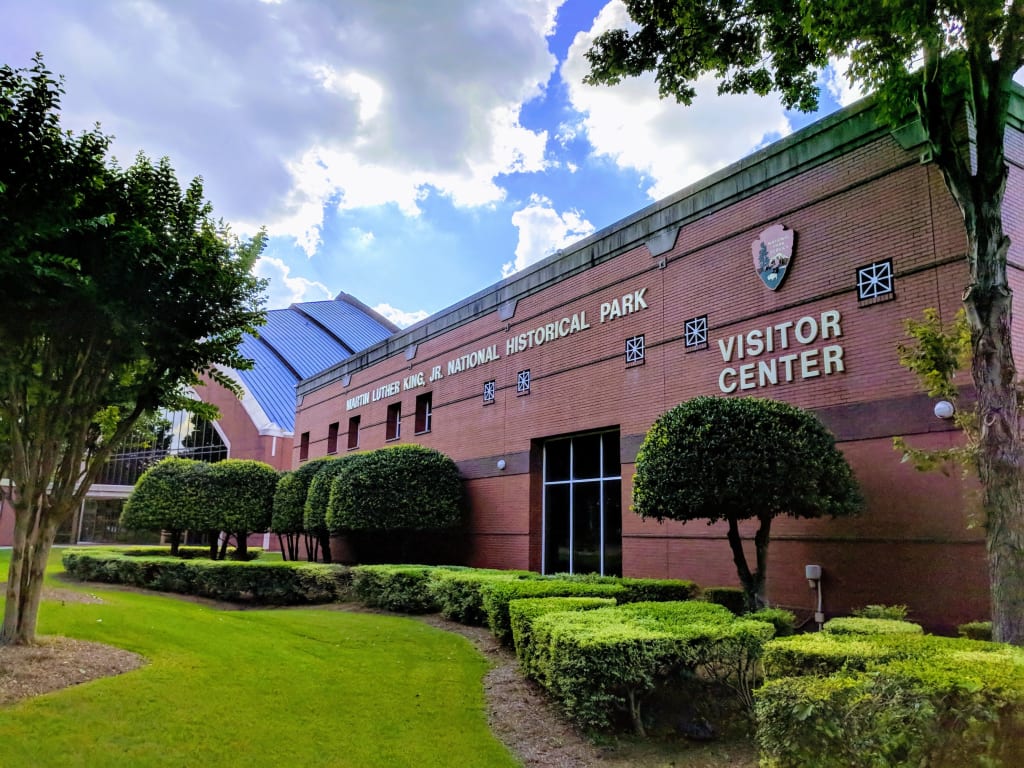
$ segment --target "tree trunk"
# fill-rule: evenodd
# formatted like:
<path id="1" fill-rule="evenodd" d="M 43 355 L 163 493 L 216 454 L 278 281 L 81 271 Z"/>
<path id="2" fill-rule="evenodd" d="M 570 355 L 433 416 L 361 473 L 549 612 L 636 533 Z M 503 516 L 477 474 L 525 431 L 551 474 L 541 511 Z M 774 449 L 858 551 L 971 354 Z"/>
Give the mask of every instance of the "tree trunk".
<path id="1" fill-rule="evenodd" d="M 332 563 L 332 556 L 330 544 L 330 533 L 325 531 L 318 535 L 320 549 L 322 552 L 323 563 L 328 564 Z"/>
<path id="2" fill-rule="evenodd" d="M 243 532 L 235 533 L 236 543 L 236 548 L 232 559 L 239 561 L 244 561 L 248 559 L 247 551 L 247 533 Z"/>
<path id="3" fill-rule="evenodd" d="M 4 621 L 0 629 L 0 645 L 29 645 L 34 643 L 38 611 L 49 553 L 58 526 L 51 522 L 52 511 L 44 506 L 45 500 L 38 494 L 33 509 L 22 509 L 23 514 L 16 514 L 14 537 L 6 591 Z"/>
<path id="4" fill-rule="evenodd" d="M 738 521 L 729 518 L 728 539 L 739 578 L 745 593 L 746 607 L 748 611 L 755 611 L 766 604 L 764 594 L 768 547 L 772 517 L 767 515 L 758 518 L 760 524 L 755 534 L 756 570 L 752 572 L 747 562 L 738 528 Z"/>
<path id="5" fill-rule="evenodd" d="M 181 538 L 181 531 L 170 531 L 170 555 L 173 557 L 177 557 L 179 553 Z"/>

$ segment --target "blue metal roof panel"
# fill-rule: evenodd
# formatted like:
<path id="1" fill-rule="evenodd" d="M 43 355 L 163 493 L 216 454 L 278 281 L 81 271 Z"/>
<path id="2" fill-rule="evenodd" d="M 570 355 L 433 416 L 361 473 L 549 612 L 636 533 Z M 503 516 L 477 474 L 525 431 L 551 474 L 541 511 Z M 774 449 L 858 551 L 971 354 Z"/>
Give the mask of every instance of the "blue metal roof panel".
<path id="1" fill-rule="evenodd" d="M 267 311 L 267 323 L 259 329 L 259 337 L 272 347 L 304 378 L 321 371 L 347 358 L 350 354 L 340 344 L 321 328 L 297 311 L 290 309 Z"/>
<path id="2" fill-rule="evenodd" d="M 315 319 L 339 338 L 355 352 L 361 351 L 391 336 L 393 331 L 371 316 L 344 300 L 305 302 L 297 306 L 304 312 Z"/>
<path id="3" fill-rule="evenodd" d="M 289 432 L 294 431 L 295 397 L 296 378 L 266 344 L 246 334 L 239 348 L 241 353 L 254 361 L 254 366 L 251 370 L 237 371 L 239 377 L 270 419 L 283 429 Z"/>

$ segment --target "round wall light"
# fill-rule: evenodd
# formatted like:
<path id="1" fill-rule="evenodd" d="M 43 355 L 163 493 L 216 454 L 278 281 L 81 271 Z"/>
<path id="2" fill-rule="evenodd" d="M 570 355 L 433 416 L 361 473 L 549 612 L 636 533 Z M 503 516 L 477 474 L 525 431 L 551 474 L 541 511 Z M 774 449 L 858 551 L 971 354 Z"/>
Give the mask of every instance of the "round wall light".
<path id="1" fill-rule="evenodd" d="M 498 470 L 504 470 L 506 467 L 506 461 L 503 459 L 499 459 L 496 465 Z"/>
<path id="2" fill-rule="evenodd" d="M 933 411 L 935 416 L 940 419 L 947 420 L 952 418 L 955 412 L 955 407 L 953 403 L 947 400 L 941 400 L 935 403 Z"/>

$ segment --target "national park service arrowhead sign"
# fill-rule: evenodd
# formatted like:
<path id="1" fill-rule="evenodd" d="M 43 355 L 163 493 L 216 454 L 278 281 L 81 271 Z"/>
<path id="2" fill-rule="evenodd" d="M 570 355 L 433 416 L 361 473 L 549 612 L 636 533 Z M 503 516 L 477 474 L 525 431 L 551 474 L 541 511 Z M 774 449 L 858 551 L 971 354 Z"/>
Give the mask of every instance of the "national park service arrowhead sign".
<path id="1" fill-rule="evenodd" d="M 795 233 L 780 224 L 769 227 L 760 234 L 759 238 L 752 243 L 753 264 L 756 272 L 764 284 L 773 291 L 780 287 L 792 262 L 794 250 Z"/>

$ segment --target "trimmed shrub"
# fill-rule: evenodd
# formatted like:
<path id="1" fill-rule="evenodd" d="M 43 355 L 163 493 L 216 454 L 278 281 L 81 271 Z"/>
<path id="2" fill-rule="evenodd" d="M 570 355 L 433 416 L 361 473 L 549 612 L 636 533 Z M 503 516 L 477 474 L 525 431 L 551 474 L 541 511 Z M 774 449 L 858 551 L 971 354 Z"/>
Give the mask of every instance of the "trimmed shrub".
<path id="1" fill-rule="evenodd" d="M 278 472 L 268 464 L 254 460 L 238 459 L 228 459 L 210 465 L 206 475 L 210 484 L 211 494 L 210 502 L 215 508 L 215 515 L 219 522 L 219 528 L 236 536 L 238 556 L 244 557 L 247 549 L 246 539 L 249 533 L 266 531 L 271 524 L 274 496 L 278 480 Z"/>
<path id="2" fill-rule="evenodd" d="M 585 728 L 605 729 L 612 725 L 618 712 L 627 714 L 637 734 L 644 733 L 642 705 L 651 694 L 697 680 L 696 671 L 723 668 L 740 660 L 747 667 L 756 661 L 764 642 L 772 636 L 772 627 L 763 622 L 737 620 L 727 609 L 705 602 L 692 601 L 675 603 L 639 603 L 587 611 L 550 613 L 537 617 L 532 624 L 531 674 L 550 692 L 572 719 Z"/>
<path id="3" fill-rule="evenodd" d="M 905 643 L 883 643 L 878 640 L 883 636 L 857 635 L 836 635 L 825 633 L 811 633 L 775 640 L 765 647 L 763 663 L 766 677 L 772 679 L 790 676 L 828 676 L 844 670 L 866 670 L 871 663 L 890 660 L 902 653 L 912 653 Z M 901 639 L 914 636 L 896 636 Z"/>
<path id="4" fill-rule="evenodd" d="M 395 612 L 414 614 L 430 613 L 438 610 L 438 606 L 427 586 L 436 567 L 419 565 L 365 565 L 352 567 L 352 592 L 355 598 L 367 606 Z"/>
<path id="5" fill-rule="evenodd" d="M 332 534 L 359 531 L 423 531 L 455 528 L 462 524 L 462 483 L 453 460 L 436 450 L 417 445 L 400 445 L 380 449 L 363 454 L 358 462 L 345 464 L 333 480 L 330 488 L 326 516 L 327 525 Z"/>
<path id="6" fill-rule="evenodd" d="M 532 623 L 541 616 L 553 613 L 581 611 L 614 606 L 617 602 L 612 598 L 588 597 L 547 597 L 541 598 L 518 599 L 510 602 L 509 611 L 514 647 L 523 675 L 537 680 L 536 660 L 532 644 Z"/>
<path id="7" fill-rule="evenodd" d="M 527 571 L 508 571 L 480 569 L 448 570 L 438 569 L 431 572 L 428 588 L 443 617 L 469 626 L 484 626 L 488 620 L 483 605 L 482 585 L 497 580 L 541 579 L 541 575 Z"/>
<path id="8" fill-rule="evenodd" d="M 164 459 L 148 469 L 141 475 L 125 504 L 120 519 L 120 525 L 128 530 L 166 532 L 170 535 L 172 554 L 176 554 L 183 531 L 197 528 L 203 509 L 208 503 L 202 483 L 198 481 L 199 474 L 206 472 L 210 465 L 204 462 L 171 457 Z"/>
<path id="9" fill-rule="evenodd" d="M 879 635 L 884 634 L 923 634 L 923 630 L 920 625 L 910 622 L 890 619 L 874 618 L 841 617 L 830 620 L 823 625 L 822 631 L 829 634 Z"/>
<path id="10" fill-rule="evenodd" d="M 873 664 L 867 671 L 846 671 L 827 677 L 790 677 L 768 681 L 757 693 L 758 736 L 763 765 L 784 768 L 812 765 L 820 768 L 914 766 L 1017 766 L 1024 758 L 1024 651 L 994 644 L 989 650 L 954 650 L 960 640 L 942 644 L 920 643 L 922 655 Z"/>
<path id="11" fill-rule="evenodd" d="M 563 579 L 498 579 L 487 581 L 481 584 L 482 606 L 487 619 L 487 625 L 498 640 L 507 646 L 512 644 L 512 632 L 509 611 L 509 603 L 513 600 L 526 598 L 549 597 L 604 597 L 617 599 L 627 591 L 618 583 L 592 583 L 568 581 Z"/>
<path id="12" fill-rule="evenodd" d="M 83 581 L 100 581 L 200 596 L 223 601 L 276 605 L 309 604 L 343 600 L 348 598 L 349 572 L 345 567 L 306 563 L 283 562 L 188 560 L 167 557 L 125 556 L 120 551 L 97 549 L 67 549 L 61 559 L 69 574 Z"/>
<path id="13" fill-rule="evenodd" d="M 701 591 L 701 599 L 711 603 L 723 606 L 730 610 L 734 615 L 739 616 L 746 612 L 746 593 L 741 587 L 726 587 L 718 586 L 716 587 L 704 587 Z"/>
<path id="14" fill-rule="evenodd" d="M 608 583 L 621 585 L 626 590 L 618 600 L 620 603 L 631 602 L 651 602 L 686 601 L 695 599 L 700 591 L 696 583 L 688 580 L 639 578 L 629 577 L 602 576 L 594 574 L 556 574 L 553 578 L 589 583 Z"/>
<path id="15" fill-rule="evenodd" d="M 329 533 L 326 518 L 332 482 L 345 465 L 361 460 L 365 453 L 353 453 L 343 456 L 321 458 L 309 462 L 296 471 L 304 470 L 311 474 L 307 491 L 303 514 L 303 523 L 305 530 L 319 542 L 324 562 L 330 562 L 332 558 Z"/>
<path id="16" fill-rule="evenodd" d="M 854 617 L 862 618 L 883 619 L 902 621 L 907 620 L 908 606 L 900 604 L 894 605 L 881 605 L 872 604 L 861 608 L 853 609 L 851 612 Z"/>
<path id="17" fill-rule="evenodd" d="M 779 608 L 764 608 L 752 613 L 746 614 L 743 618 L 754 620 L 767 622 L 773 626 L 775 630 L 775 637 L 783 637 L 792 636 L 795 632 L 796 616 L 790 611 Z"/>
<path id="18" fill-rule="evenodd" d="M 992 621 L 973 621 L 958 626 L 958 635 L 964 638 L 976 640 L 992 641 Z"/>

